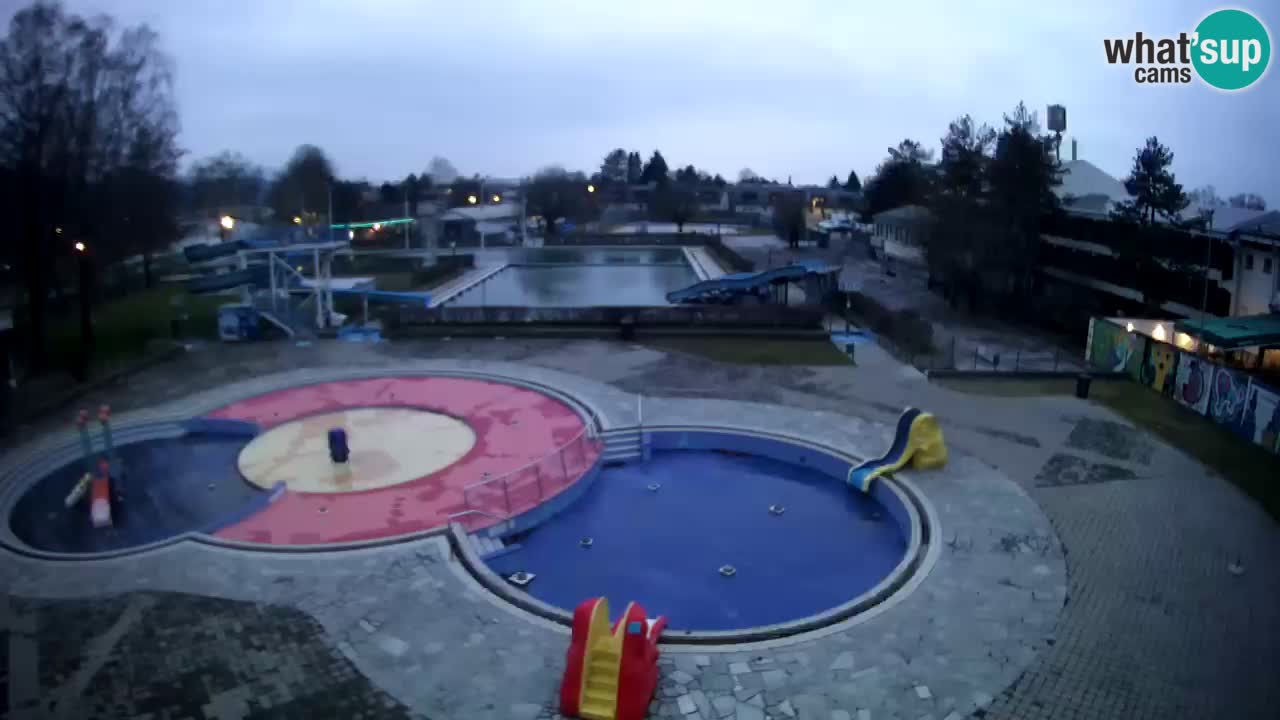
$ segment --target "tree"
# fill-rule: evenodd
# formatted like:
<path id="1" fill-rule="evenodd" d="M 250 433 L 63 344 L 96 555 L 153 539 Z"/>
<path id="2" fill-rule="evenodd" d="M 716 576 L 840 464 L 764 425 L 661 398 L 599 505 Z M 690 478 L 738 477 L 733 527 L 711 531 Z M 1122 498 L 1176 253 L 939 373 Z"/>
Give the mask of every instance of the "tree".
<path id="1" fill-rule="evenodd" d="M 718 187 L 722 188 L 727 185 L 727 181 L 717 172 L 711 180 L 712 183 Z"/>
<path id="2" fill-rule="evenodd" d="M 867 215 L 872 215 L 897 207 L 925 202 L 931 190 L 931 172 L 924 164 L 932 159 L 932 153 L 923 149 L 918 142 L 908 139 L 903 141 L 896 147 L 888 149 L 889 157 L 877 167 L 876 174 L 868 183 L 865 189 Z"/>
<path id="3" fill-rule="evenodd" d="M 947 135 L 941 139 L 942 156 L 939 164 L 938 191 L 972 201 L 980 199 L 985 189 L 987 168 L 996 139 L 996 132 L 987 125 L 976 126 L 971 116 L 967 114 L 950 123 Z"/>
<path id="4" fill-rule="evenodd" d="M 329 195 L 335 176 L 334 169 L 326 154 L 314 145 L 305 144 L 299 146 L 273 184 L 269 193 L 269 202 L 277 218 L 286 219 L 298 216 L 302 217 L 328 215 Z"/>
<path id="5" fill-rule="evenodd" d="M 1243 208 L 1261 211 L 1265 211 L 1267 207 L 1265 200 L 1260 195 L 1252 193 L 1240 193 L 1229 198 L 1228 202 L 1231 207 L 1238 208 Z"/>
<path id="6" fill-rule="evenodd" d="M 266 184 L 262 169 L 241 155 L 229 150 L 193 164 L 190 174 L 190 183 L 193 205 L 197 212 L 210 216 L 219 216 L 237 206 L 254 205 L 260 201 Z"/>
<path id="7" fill-rule="evenodd" d="M 683 225 L 695 218 L 700 211 L 700 207 L 696 193 L 690 185 L 678 182 L 673 185 L 660 185 L 656 193 L 654 206 L 658 216 L 662 219 L 677 224 L 677 233 L 683 233 Z"/>
<path id="8" fill-rule="evenodd" d="M 862 190 L 862 185 L 855 171 L 851 170 L 843 186 L 845 190 L 853 192 L 858 192 Z"/>
<path id="9" fill-rule="evenodd" d="M 0 40 L 0 168 L 12 195 L 6 196 L 10 231 L 4 235 L 5 255 L 14 259 L 18 275 L 24 279 L 26 311 L 15 318 L 26 327 L 30 369 L 36 373 L 47 368 L 46 335 L 48 297 L 62 292 L 57 260 L 71 258 L 73 241 L 85 243 L 92 266 L 143 250 L 145 274 L 149 274 L 149 248 L 169 235 L 177 190 L 169 185 L 179 152 L 175 144 L 177 125 L 171 82 L 171 63 L 161 50 L 157 35 L 144 25 L 115 31 L 109 17 L 87 19 L 68 13 L 57 3 L 36 2 L 12 15 L 7 35 Z"/>
<path id="10" fill-rule="evenodd" d="M 791 248 L 798 248 L 803 234 L 806 228 L 805 212 L 806 208 L 803 194 L 799 192 L 782 192 L 775 197 L 773 205 L 773 222 L 775 231 L 779 237 L 785 240 Z"/>
<path id="11" fill-rule="evenodd" d="M 559 222 L 566 219 L 585 220 L 595 214 L 594 195 L 587 192 L 587 178 L 581 173 L 570 173 L 559 167 L 549 167 L 540 171 L 527 181 L 524 190 L 529 213 L 542 216 L 548 237 L 556 237 L 559 233 Z"/>
<path id="12" fill-rule="evenodd" d="M 658 150 L 655 150 L 649 161 L 643 166 L 641 177 L 641 182 L 646 183 L 650 183 L 665 184 L 669 179 L 669 168 L 664 158 Z"/>
<path id="13" fill-rule="evenodd" d="M 1179 220 L 1181 211 L 1188 206 L 1189 200 L 1174 175 L 1169 169 L 1174 158 L 1173 152 L 1159 142 L 1156 136 L 1149 137 L 1144 146 L 1136 152 L 1129 176 L 1123 182 L 1131 199 L 1119 204 L 1116 213 L 1123 219 L 1139 222 L 1144 225 L 1153 225 L 1159 217 L 1172 222 Z"/>
<path id="14" fill-rule="evenodd" d="M 1189 203 L 1201 208 L 1209 208 L 1222 207 L 1227 205 L 1227 201 L 1223 200 L 1217 193 L 1214 185 L 1205 185 L 1187 194 Z"/>
<path id="15" fill-rule="evenodd" d="M 697 184 L 706 175 L 698 170 L 691 164 L 683 168 L 678 169 L 675 173 L 675 182 L 683 184 Z"/>
<path id="16" fill-rule="evenodd" d="M 634 152 L 628 153 L 627 162 L 627 171 L 626 180 L 628 184 L 633 185 L 641 182 L 643 173 L 643 163 L 641 157 L 638 152 Z"/>
<path id="17" fill-rule="evenodd" d="M 626 183 L 627 179 L 629 155 L 623 148 L 616 148 L 606 155 L 601 165 L 600 178 L 602 184 L 619 186 Z"/>
<path id="18" fill-rule="evenodd" d="M 986 196 L 987 172 L 996 138 L 996 132 L 987 125 L 977 126 L 968 114 L 950 122 L 947 133 L 941 140 L 942 155 L 935 190 L 929 204 L 933 217 L 932 226 L 927 234 L 924 249 L 931 283 L 940 283 L 947 298 L 956 306 L 962 292 L 967 293 L 971 306 L 976 299 L 979 282 L 978 274 L 983 265 L 991 238 L 990 209 Z M 903 157 L 910 157 L 913 152 L 905 147 Z"/>
<path id="19" fill-rule="evenodd" d="M 449 160 L 440 156 L 434 156 L 430 162 L 427 170 L 425 174 L 430 177 L 436 185 L 447 185 L 451 183 L 459 177 L 459 173 Z"/>
<path id="20" fill-rule="evenodd" d="M 828 190 L 829 189 L 837 190 L 842 188 L 842 185 L 839 179 L 836 175 L 832 175 L 829 179 L 827 183 Z"/>
<path id="21" fill-rule="evenodd" d="M 738 174 L 738 181 L 741 183 L 749 183 L 757 180 L 759 177 L 754 171 L 749 168 L 742 168 Z"/>
<path id="22" fill-rule="evenodd" d="M 1180 222 L 1180 213 L 1190 202 L 1170 169 L 1174 154 L 1153 136 L 1136 152 L 1130 174 L 1123 183 L 1131 199 L 1118 204 L 1112 215 L 1115 220 L 1133 225 L 1131 231 L 1122 235 L 1123 241 L 1118 249 L 1121 261 L 1132 268 L 1133 285 L 1142 295 L 1143 302 L 1149 312 L 1156 313 L 1162 307 L 1169 284 L 1169 276 L 1187 272 L 1189 268 L 1156 258 L 1150 245 L 1157 219 L 1162 218 L 1171 223 Z"/>
<path id="23" fill-rule="evenodd" d="M 384 205 L 392 205 L 402 198 L 402 195 L 395 185 L 389 182 L 384 182 L 379 187 L 379 201 Z"/>
<path id="24" fill-rule="evenodd" d="M 982 251 L 983 265 L 1004 278 L 1002 291 L 1025 297 L 1032 293 L 1036 275 L 1041 221 L 1044 215 L 1059 211 L 1059 199 L 1053 188 L 1061 184 L 1061 167 L 1057 161 L 1053 136 L 1040 134 L 1034 112 L 1029 114 L 1021 101 L 1011 115 L 1004 115 L 1005 127 L 998 137 L 988 173 L 988 201 L 992 215 L 991 224 L 994 230 Z"/>

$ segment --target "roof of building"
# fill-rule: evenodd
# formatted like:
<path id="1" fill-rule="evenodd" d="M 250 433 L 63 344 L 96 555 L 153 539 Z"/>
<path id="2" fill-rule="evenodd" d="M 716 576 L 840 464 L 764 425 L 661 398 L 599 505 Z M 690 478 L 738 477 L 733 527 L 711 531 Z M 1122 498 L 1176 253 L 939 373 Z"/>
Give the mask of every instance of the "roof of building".
<path id="1" fill-rule="evenodd" d="M 1177 322 L 1175 330 L 1197 337 L 1224 350 L 1231 350 L 1250 347 L 1280 346 L 1280 313 L 1259 314 L 1259 315 L 1220 318 L 1190 319 Z"/>
<path id="2" fill-rule="evenodd" d="M 878 223 L 883 222 L 917 222 L 931 220 L 933 215 L 926 207 L 918 205 L 906 205 L 881 212 L 874 216 L 874 221 Z"/>
<path id="3" fill-rule="evenodd" d="M 452 208 L 441 215 L 441 219 L 445 221 L 491 221 L 519 217 L 521 210 L 518 203 L 499 203 L 464 207 Z"/>
<path id="4" fill-rule="evenodd" d="M 1128 194 L 1122 182 L 1086 160 L 1077 159 L 1063 163 L 1062 183 L 1054 189 L 1058 197 L 1068 197 L 1083 198 L 1091 196 L 1104 196 L 1114 201 L 1118 201 L 1128 198 Z"/>

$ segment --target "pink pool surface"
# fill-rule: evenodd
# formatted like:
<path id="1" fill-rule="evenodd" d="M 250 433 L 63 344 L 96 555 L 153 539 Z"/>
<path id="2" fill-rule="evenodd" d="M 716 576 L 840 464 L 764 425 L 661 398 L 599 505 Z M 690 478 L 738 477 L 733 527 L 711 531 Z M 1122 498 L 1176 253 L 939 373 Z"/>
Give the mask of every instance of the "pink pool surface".
<path id="1" fill-rule="evenodd" d="M 209 417 L 252 421 L 266 429 L 304 417 L 354 408 L 383 407 L 416 408 L 449 415 L 466 423 L 476 435 L 474 445 L 454 464 L 405 483 L 379 489 L 337 494 L 287 491 L 264 510 L 216 533 L 218 537 L 255 543 L 302 545 L 339 543 L 386 538 L 435 528 L 448 523 L 450 515 L 469 509 L 481 510 L 462 519 L 468 528 L 477 529 L 532 508 L 576 482 L 596 463 L 600 445 L 586 436 L 584 420 L 565 403 L 532 390 L 490 381 L 441 377 L 397 377 L 325 383 L 269 393 L 219 409 Z M 470 504 L 464 500 L 463 487 L 486 478 L 507 477 L 507 483 L 496 482 L 467 492 Z M 378 439 L 350 436 L 351 447 Z"/>

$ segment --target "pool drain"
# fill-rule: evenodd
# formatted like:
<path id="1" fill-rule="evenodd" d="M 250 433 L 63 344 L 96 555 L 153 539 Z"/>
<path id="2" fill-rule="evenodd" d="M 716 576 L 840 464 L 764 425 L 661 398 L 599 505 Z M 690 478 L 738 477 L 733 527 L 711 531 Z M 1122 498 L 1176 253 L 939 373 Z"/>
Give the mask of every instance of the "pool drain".
<path id="1" fill-rule="evenodd" d="M 328 508 L 325 506 L 323 506 L 317 509 L 320 514 L 325 514 L 328 512 Z"/>
<path id="2" fill-rule="evenodd" d="M 786 509 L 783 505 L 777 504 L 771 504 L 768 509 L 769 513 L 776 516 L 782 515 Z"/>
<path id="3" fill-rule="evenodd" d="M 586 548 L 590 548 L 593 544 L 593 538 L 589 537 L 585 537 L 580 540 L 580 546 L 585 549 Z"/>
<path id="4" fill-rule="evenodd" d="M 531 583 L 536 576 L 535 574 L 523 571 L 519 571 L 509 576 L 508 579 L 511 583 L 519 587 L 525 587 Z"/>
<path id="5" fill-rule="evenodd" d="M 652 492 L 656 492 L 661 488 L 661 484 L 655 482 L 647 485 L 647 489 Z"/>
<path id="6" fill-rule="evenodd" d="M 736 569 L 734 566 L 725 564 L 721 566 L 718 570 L 721 575 L 725 577 L 733 577 L 736 573 Z"/>

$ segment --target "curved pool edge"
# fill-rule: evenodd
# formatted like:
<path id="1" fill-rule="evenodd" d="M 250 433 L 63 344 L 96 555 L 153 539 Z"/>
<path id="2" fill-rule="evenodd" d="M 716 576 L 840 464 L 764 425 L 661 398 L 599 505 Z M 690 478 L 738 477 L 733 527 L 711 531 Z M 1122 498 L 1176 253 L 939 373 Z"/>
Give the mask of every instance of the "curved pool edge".
<path id="1" fill-rule="evenodd" d="M 908 545 L 901 562 L 875 586 L 844 603 L 819 613 L 788 622 L 725 631 L 666 631 L 659 643 L 665 647 L 684 647 L 708 650 L 718 645 L 728 646 L 738 651 L 755 647 L 767 647 L 804 641 L 872 618 L 904 599 L 919 586 L 938 557 L 938 546 L 930 540 L 937 535 L 938 524 L 936 512 L 914 484 L 883 475 L 878 482 L 900 501 L 910 520 Z M 467 541 L 465 528 L 455 522 L 449 525 L 449 539 L 453 551 L 468 574 L 489 593 L 515 609 L 552 622 L 567 629 L 572 625 L 572 612 L 543 601 L 514 587 L 490 568 Z M 799 446 L 831 456 L 835 460 L 856 465 L 861 459 L 825 445 L 781 434 L 714 425 L 666 425 L 643 428 L 645 432 L 698 432 L 753 436 Z"/>
<path id="2" fill-rule="evenodd" d="M 249 424 L 260 430 L 256 423 L 208 416 L 217 409 L 271 392 L 352 380 L 404 377 L 448 377 L 506 384 L 538 392 L 562 403 L 578 414 L 589 431 L 595 435 L 613 427 L 605 413 L 589 399 L 545 382 L 494 371 L 457 368 L 390 367 L 311 371 L 301 381 L 289 382 L 283 373 L 247 381 L 201 393 L 194 402 L 184 405 L 173 403 L 133 411 L 117 416 L 113 423 L 113 439 L 116 447 L 151 440 L 180 437 L 187 433 L 242 434 Z M 150 543 L 107 551 L 87 553 L 54 552 L 31 547 L 11 530 L 10 517 L 24 493 L 51 472 L 77 460 L 81 451 L 79 433 L 73 430 L 53 430 L 11 449 L 0 461 L 0 549 L 27 558 L 62 563 L 105 561 L 144 554 L 185 542 L 194 542 L 214 547 L 245 552 L 299 554 L 368 549 L 448 535 L 449 524 L 393 536 L 338 542 L 306 544 L 271 544 L 229 539 L 215 535 L 216 529 L 190 530 Z M 601 462 L 597 462 L 551 500 L 567 495 L 585 479 L 594 480 Z M 483 528 L 476 532 L 506 530 L 514 518 L 509 518 L 495 526 Z M 263 491 L 264 496 L 273 496 L 275 491 Z M 535 507 L 526 513 L 537 513 L 541 507 Z"/>

